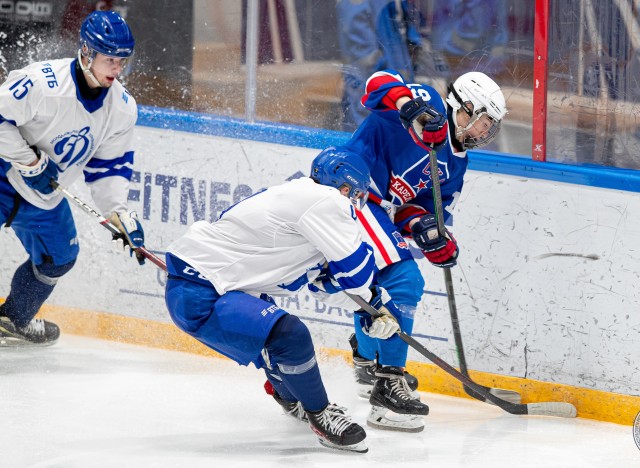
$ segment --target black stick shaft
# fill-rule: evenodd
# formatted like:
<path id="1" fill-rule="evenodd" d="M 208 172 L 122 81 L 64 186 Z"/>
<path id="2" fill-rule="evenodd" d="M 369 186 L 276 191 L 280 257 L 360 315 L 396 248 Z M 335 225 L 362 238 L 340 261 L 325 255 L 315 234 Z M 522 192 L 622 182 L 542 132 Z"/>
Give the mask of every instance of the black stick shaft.
<path id="1" fill-rule="evenodd" d="M 465 376 L 469 377 L 462 338 L 453 285 L 451 269 L 446 266 L 443 270 L 448 303 L 454 337 L 460 370 Z M 432 192 L 436 219 L 439 235 L 444 236 L 446 232 L 444 221 L 443 205 L 440 185 L 438 164 L 436 151 L 432 149 L 429 150 L 430 164 L 430 178 L 432 182 Z M 465 387 L 465 391 L 472 397 L 482 400 L 483 399 Z"/>
<path id="2" fill-rule="evenodd" d="M 101 225 L 113 234 L 119 234 L 121 231 L 106 218 L 89 205 L 63 187 L 59 185 L 57 181 L 52 180 L 51 185 L 54 189 L 73 202 L 87 213 L 95 217 Z M 135 249 L 138 253 L 139 252 L 147 259 L 166 272 L 166 263 L 161 259 L 144 247 L 140 247 Z"/>

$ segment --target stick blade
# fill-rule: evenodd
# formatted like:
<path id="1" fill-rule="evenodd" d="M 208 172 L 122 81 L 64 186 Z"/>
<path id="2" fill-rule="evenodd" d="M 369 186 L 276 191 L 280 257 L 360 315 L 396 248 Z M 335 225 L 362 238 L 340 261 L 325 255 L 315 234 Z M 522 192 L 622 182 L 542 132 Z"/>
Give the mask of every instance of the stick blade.
<path id="1" fill-rule="evenodd" d="M 532 415 L 552 416 L 556 417 L 573 418 L 577 416 L 577 410 L 573 404 L 565 402 L 543 402 L 539 403 L 531 403 L 527 404 L 527 414 Z"/>
<path id="2" fill-rule="evenodd" d="M 489 388 L 490 393 L 499 398 L 510 403 L 515 404 L 521 404 L 522 399 L 520 393 L 515 391 L 497 388 Z M 487 400 L 488 403 L 493 403 Z"/>
<path id="3" fill-rule="evenodd" d="M 497 388 L 482 386 L 482 388 L 493 395 L 509 403 L 514 404 L 521 404 L 522 399 L 521 394 L 515 391 Z M 468 386 L 464 386 L 465 392 L 470 396 L 481 401 L 485 402 L 489 404 L 495 405 L 496 404 L 484 396 L 478 393 Z"/>

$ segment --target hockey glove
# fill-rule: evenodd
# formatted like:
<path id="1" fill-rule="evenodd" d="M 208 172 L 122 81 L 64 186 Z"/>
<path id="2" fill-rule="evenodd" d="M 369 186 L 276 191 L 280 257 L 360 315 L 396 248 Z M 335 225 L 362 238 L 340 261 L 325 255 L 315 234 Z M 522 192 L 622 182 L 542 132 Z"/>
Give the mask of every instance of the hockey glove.
<path id="1" fill-rule="evenodd" d="M 50 194 L 55 190 L 51 185 L 52 180 L 57 180 L 58 174 L 58 168 L 54 161 L 45 153 L 32 146 L 32 148 L 38 158 L 38 162 L 33 166 L 28 166 L 17 163 L 13 163 L 13 165 L 23 178 L 27 186 L 36 191 L 46 195 Z"/>
<path id="2" fill-rule="evenodd" d="M 432 214 L 425 214 L 411 227 L 413 238 L 418 246 L 422 249 L 427 259 L 434 265 L 442 268 L 456 266 L 459 250 L 456 241 L 449 231 L 445 229 L 445 235 L 441 236 L 438 231 L 436 217 Z"/>
<path id="3" fill-rule="evenodd" d="M 400 317 L 400 312 L 395 305 L 385 289 L 376 285 L 373 298 L 369 303 L 382 314 L 375 318 L 368 313 L 362 310 L 356 312 L 360 317 L 360 323 L 364 333 L 373 338 L 382 339 L 388 339 L 401 329 L 396 317 Z"/>
<path id="4" fill-rule="evenodd" d="M 420 96 L 402 105 L 400 109 L 400 120 L 402 124 L 408 131 L 415 143 L 424 148 L 438 150 L 447 143 L 448 123 L 445 115 L 440 114 L 435 108 L 425 102 Z"/>
<path id="5" fill-rule="evenodd" d="M 130 256 L 133 256 L 134 252 L 140 265 L 144 264 L 145 260 L 144 255 L 135 250 L 144 246 L 144 232 L 135 211 L 128 211 L 130 212 L 120 214 L 114 213 L 110 216 L 110 221 L 119 229 L 120 233 L 113 234 L 112 242 L 116 250 L 130 250 Z"/>

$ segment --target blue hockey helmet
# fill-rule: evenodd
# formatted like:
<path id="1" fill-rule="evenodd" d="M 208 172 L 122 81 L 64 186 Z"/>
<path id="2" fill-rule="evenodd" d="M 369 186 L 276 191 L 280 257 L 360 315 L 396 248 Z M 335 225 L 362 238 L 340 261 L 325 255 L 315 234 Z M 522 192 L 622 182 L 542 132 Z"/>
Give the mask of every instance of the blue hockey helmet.
<path id="1" fill-rule="evenodd" d="M 114 57 L 127 58 L 131 57 L 133 53 L 135 42 L 131 31 L 128 25 L 122 17 L 116 11 L 94 11 L 86 17 L 81 26 L 80 31 L 80 49 L 84 55 L 93 58 L 96 53 Z"/>
<path id="2" fill-rule="evenodd" d="M 329 147 L 321 152 L 312 162 L 310 177 L 315 181 L 320 184 L 340 189 L 346 186 L 349 190 L 348 197 L 357 207 L 361 208 L 366 200 L 368 190 L 370 183 L 370 172 L 368 167 L 361 157 L 357 154 L 347 150 L 334 147 Z"/>

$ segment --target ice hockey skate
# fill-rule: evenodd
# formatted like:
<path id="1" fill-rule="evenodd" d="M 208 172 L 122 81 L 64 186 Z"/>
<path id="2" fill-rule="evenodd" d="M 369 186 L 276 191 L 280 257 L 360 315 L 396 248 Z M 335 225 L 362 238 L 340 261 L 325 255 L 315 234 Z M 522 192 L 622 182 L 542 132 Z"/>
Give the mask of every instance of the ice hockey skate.
<path id="1" fill-rule="evenodd" d="M 390 366 L 380 366 L 375 373 L 376 379 L 370 397 L 372 408 L 367 419 L 367 425 L 381 429 L 406 432 L 421 432 L 424 428 L 423 416 L 429 415 L 429 407 L 420 401 L 419 397 L 413 397 L 401 368 Z"/>
<path id="2" fill-rule="evenodd" d="M 370 398 L 371 392 L 376 378 L 375 373 L 378 364 L 373 360 L 369 360 L 365 358 L 358 353 L 358 345 L 355 334 L 351 334 L 349 340 L 352 350 L 354 369 L 354 373 L 356 380 L 357 393 L 359 397 L 366 399 Z M 420 397 L 417 391 L 418 385 L 418 381 L 416 377 L 405 371 L 404 375 L 412 395 L 415 399 Z"/>
<path id="3" fill-rule="evenodd" d="M 365 453 L 369 450 L 364 441 L 366 437 L 366 433 L 362 427 L 357 424 L 352 422 L 350 417 L 345 414 L 346 408 L 333 404 L 329 404 L 325 409 L 317 413 L 307 412 L 310 427 L 317 436 L 321 444 L 329 448 L 352 451 L 360 453 Z"/>
<path id="4" fill-rule="evenodd" d="M 302 407 L 301 402 L 291 402 L 283 399 L 273 387 L 273 385 L 267 380 L 264 385 L 265 390 L 267 394 L 271 395 L 275 400 L 282 408 L 285 414 L 286 415 L 291 417 L 300 421 L 307 422 L 309 421 L 306 413 Z"/>
<path id="5" fill-rule="evenodd" d="M 40 319 L 33 319 L 24 327 L 16 327 L 11 320 L 2 314 L 2 309 L 0 306 L 0 347 L 46 346 L 52 345 L 57 342 L 60 334 L 59 327 L 53 323 Z"/>

